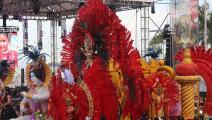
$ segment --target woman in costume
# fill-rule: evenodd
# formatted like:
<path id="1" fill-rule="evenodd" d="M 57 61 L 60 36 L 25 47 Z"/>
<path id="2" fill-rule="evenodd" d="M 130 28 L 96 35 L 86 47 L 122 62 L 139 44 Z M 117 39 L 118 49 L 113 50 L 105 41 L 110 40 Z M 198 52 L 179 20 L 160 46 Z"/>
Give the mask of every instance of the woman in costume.
<path id="1" fill-rule="evenodd" d="M 163 119 L 161 118 L 169 119 L 169 111 L 173 109 L 175 104 L 179 101 L 179 91 L 177 82 L 171 78 L 167 76 L 167 73 L 164 74 L 163 72 L 152 73 L 148 78 L 147 76 L 147 80 L 149 91 L 150 102 L 149 111 L 149 119 L 153 119 L 157 117 L 158 118 Z"/>
<path id="2" fill-rule="evenodd" d="M 20 111 L 22 112 L 23 116 L 20 117 L 15 120 L 46 120 L 50 119 L 47 116 L 48 104 L 48 100 L 50 96 L 50 91 L 49 93 L 48 85 L 51 79 L 51 71 L 48 65 L 45 63 L 43 58 L 44 54 L 32 46 L 28 47 L 33 51 L 24 51 L 25 55 L 30 59 L 33 61 L 27 65 L 26 70 L 26 75 L 27 83 L 29 90 L 28 92 L 21 92 L 22 96 L 24 97 L 20 104 Z"/>

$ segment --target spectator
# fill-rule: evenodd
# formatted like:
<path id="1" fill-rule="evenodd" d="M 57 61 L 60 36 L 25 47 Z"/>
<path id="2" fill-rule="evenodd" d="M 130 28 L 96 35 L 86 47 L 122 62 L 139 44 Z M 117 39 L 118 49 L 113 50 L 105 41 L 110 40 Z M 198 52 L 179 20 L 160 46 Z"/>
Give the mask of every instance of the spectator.
<path id="1" fill-rule="evenodd" d="M 15 118 L 17 117 L 16 112 L 14 109 L 11 98 L 11 94 L 10 89 L 11 88 L 7 87 L 4 89 L 3 95 L 2 106 L 1 104 L 2 109 L 0 119 L 3 120 L 10 120 L 11 118 Z"/>
<path id="2" fill-rule="evenodd" d="M 62 72 L 61 76 L 64 81 L 64 82 L 69 84 L 74 85 L 74 79 L 73 75 L 70 70 L 65 67 L 65 65 L 61 65 L 60 68 Z"/>

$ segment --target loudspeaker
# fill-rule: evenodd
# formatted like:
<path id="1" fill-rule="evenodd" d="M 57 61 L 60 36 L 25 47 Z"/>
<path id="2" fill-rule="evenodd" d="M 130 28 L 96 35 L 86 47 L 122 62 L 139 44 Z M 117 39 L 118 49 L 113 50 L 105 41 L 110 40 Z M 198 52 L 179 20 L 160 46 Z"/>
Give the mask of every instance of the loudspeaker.
<path id="1" fill-rule="evenodd" d="M 151 7 L 151 13 L 154 14 L 155 14 L 155 8 L 154 1 Z"/>
<path id="2" fill-rule="evenodd" d="M 24 86 L 24 77 L 25 79 L 24 72 L 24 68 L 21 68 L 21 86 Z"/>

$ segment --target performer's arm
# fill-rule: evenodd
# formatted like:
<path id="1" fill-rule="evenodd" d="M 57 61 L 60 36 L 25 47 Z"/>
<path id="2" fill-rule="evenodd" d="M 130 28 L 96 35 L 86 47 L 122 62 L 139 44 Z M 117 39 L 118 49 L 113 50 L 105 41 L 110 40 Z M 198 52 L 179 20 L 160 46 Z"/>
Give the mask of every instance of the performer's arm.
<path id="1" fill-rule="evenodd" d="M 47 89 L 43 88 L 44 89 L 40 89 L 39 92 L 41 94 L 33 94 L 32 97 L 33 100 L 44 101 L 49 99 L 50 95 L 50 93 Z"/>
<path id="2" fill-rule="evenodd" d="M 27 98 L 24 97 L 20 104 L 20 111 L 23 112 L 27 112 L 29 109 L 28 101 Z"/>
<path id="3" fill-rule="evenodd" d="M 24 97 L 30 99 L 39 101 L 43 101 L 48 100 L 48 99 L 50 96 L 50 92 L 45 88 L 41 88 L 37 90 L 37 94 L 28 93 L 24 92 L 22 93 Z"/>

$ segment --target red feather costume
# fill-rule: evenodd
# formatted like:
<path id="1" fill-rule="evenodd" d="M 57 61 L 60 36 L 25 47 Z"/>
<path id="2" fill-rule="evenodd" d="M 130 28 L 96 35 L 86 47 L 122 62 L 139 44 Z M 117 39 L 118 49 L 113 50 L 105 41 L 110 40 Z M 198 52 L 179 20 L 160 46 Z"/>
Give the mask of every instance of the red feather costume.
<path id="1" fill-rule="evenodd" d="M 147 79 L 147 84 L 149 89 L 149 95 L 151 100 L 151 104 L 156 108 L 150 108 L 155 110 L 152 110 L 156 112 L 156 114 L 159 110 L 163 109 L 164 112 L 167 119 L 169 119 L 169 111 L 173 109 L 176 103 L 179 102 L 179 87 L 176 81 L 172 79 L 166 75 L 161 72 L 157 72 L 150 75 Z M 153 117 L 152 115 L 151 117 Z M 156 117 L 155 115 L 154 117 Z"/>
<path id="2" fill-rule="evenodd" d="M 212 50 L 211 48 L 207 50 L 204 47 L 200 46 L 195 46 L 197 47 L 192 47 L 190 48 L 191 56 L 192 61 L 197 64 L 198 68 L 198 71 L 199 75 L 203 77 L 206 83 L 207 89 L 206 104 L 205 102 L 204 108 L 204 112 L 210 114 L 212 114 L 212 86 L 211 88 L 212 82 Z M 183 51 L 185 50 L 180 50 L 176 55 L 176 60 L 178 60 L 180 62 L 184 61 L 183 60 Z"/>
<path id="3" fill-rule="evenodd" d="M 123 25 L 121 25 L 120 21 L 114 12 L 113 12 L 105 5 L 99 0 L 89 0 L 78 12 L 76 19 L 71 32 L 67 37 L 63 39 L 64 46 L 61 54 L 62 56 L 62 63 L 66 63 L 70 66 L 75 79 L 83 80 L 92 96 L 93 106 L 94 112 L 93 110 L 92 120 L 99 120 L 102 115 L 108 120 L 118 120 L 118 100 L 116 91 L 108 71 L 108 66 L 109 58 L 113 58 L 114 61 L 119 64 L 120 69 L 123 73 L 124 83 L 126 90 L 126 102 L 123 108 L 122 113 L 126 115 L 130 113 L 132 120 L 136 120 L 140 118 L 141 112 L 148 107 L 146 93 L 145 85 L 143 83 L 144 78 L 139 61 L 140 57 L 139 53 L 132 45 L 131 35 Z M 89 103 L 87 98 L 81 99 L 75 101 L 78 106 L 88 108 L 88 105 L 80 101 L 86 101 Z M 80 115 L 78 119 L 85 119 L 85 115 L 82 115 L 82 113 L 88 113 L 88 109 L 79 109 L 80 113 L 78 112 Z M 52 93 L 52 99 L 57 101 L 55 96 L 60 96 L 60 93 L 56 93 L 55 90 Z M 74 89 L 70 88 L 72 93 L 77 93 L 76 96 L 81 97 Z M 92 55 L 85 55 L 86 50 L 91 51 Z M 87 57 L 92 57 L 92 63 L 86 62 L 88 61 Z M 88 48 L 89 44 L 91 44 L 92 48 Z M 63 106 L 61 109 L 65 110 Z M 53 114 L 58 114 L 54 112 Z M 81 86 L 75 85 L 79 87 Z"/>

